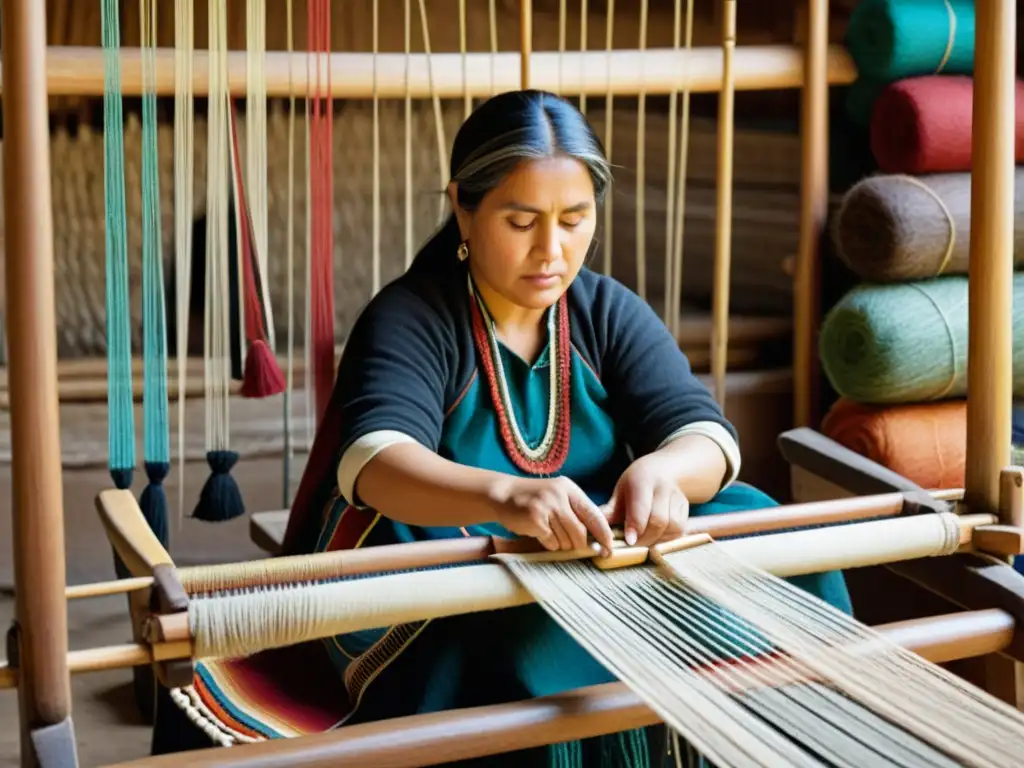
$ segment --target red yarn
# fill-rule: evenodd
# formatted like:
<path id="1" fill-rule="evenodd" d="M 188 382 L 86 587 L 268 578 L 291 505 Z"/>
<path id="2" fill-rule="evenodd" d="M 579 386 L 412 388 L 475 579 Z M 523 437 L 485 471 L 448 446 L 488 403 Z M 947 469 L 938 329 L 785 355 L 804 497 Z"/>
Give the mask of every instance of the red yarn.
<path id="1" fill-rule="evenodd" d="M 262 283 L 257 278 L 259 266 L 253 225 L 245 194 L 238 141 L 235 106 L 233 100 L 230 104 L 229 116 L 236 195 L 235 203 L 241 222 L 238 238 L 242 254 L 243 300 L 243 312 L 245 323 L 245 336 L 250 345 L 246 358 L 241 389 L 242 397 L 262 398 L 283 392 L 286 386 L 283 374 L 268 345 L 266 298 L 262 292 Z"/>
<path id="2" fill-rule="evenodd" d="M 266 397 L 282 393 L 286 387 L 286 381 L 275 357 L 264 340 L 257 340 L 251 344 L 246 357 L 244 372 L 240 393 L 243 397 L 254 398 Z"/>
<path id="3" fill-rule="evenodd" d="M 496 367 L 484 318 L 475 298 L 471 298 L 472 310 L 473 337 L 499 422 L 499 427 L 506 452 L 517 468 L 527 473 L 538 475 L 553 475 L 561 469 L 567 458 L 570 444 L 571 428 L 570 412 L 571 402 L 570 388 L 571 354 L 567 300 L 563 294 L 558 303 L 556 325 L 558 359 L 549 361 L 549 365 L 558 365 L 558 391 L 557 395 L 555 437 L 552 447 L 545 459 L 537 461 L 523 453 L 515 439 L 510 421 L 514 414 L 506 412 L 499 386 Z"/>
<path id="4" fill-rule="evenodd" d="M 311 359 L 317 421 L 321 419 L 331 396 L 335 376 L 334 361 L 333 220 L 333 98 L 331 94 L 330 55 L 330 0 L 308 0 L 309 51 L 315 61 L 313 78 L 315 85 L 313 92 L 306 91 L 310 110 L 309 131 L 310 163 L 309 200 L 311 223 L 310 284 L 310 315 Z M 322 89 L 321 76 L 326 57 L 326 87 Z"/>
<path id="5" fill-rule="evenodd" d="M 886 173 L 902 173 L 910 175 L 944 172 L 966 172 L 971 171 L 973 99 L 973 78 L 961 75 L 929 75 L 896 81 L 883 89 L 873 106 L 870 127 L 871 149 L 880 170 Z M 1018 80 L 1016 84 L 1016 129 L 1015 156 L 1018 163 L 1024 161 L 1024 82 Z"/>

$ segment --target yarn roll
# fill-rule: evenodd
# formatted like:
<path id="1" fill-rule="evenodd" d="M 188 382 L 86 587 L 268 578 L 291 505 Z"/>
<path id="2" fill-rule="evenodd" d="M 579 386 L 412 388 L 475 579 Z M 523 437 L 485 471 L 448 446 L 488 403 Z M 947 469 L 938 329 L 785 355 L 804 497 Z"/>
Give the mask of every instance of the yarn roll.
<path id="1" fill-rule="evenodd" d="M 971 170 L 973 103 L 973 79 L 966 76 L 924 76 L 905 79 L 888 85 L 881 91 L 874 104 L 870 124 L 871 148 L 880 169 L 885 172 L 916 175 L 944 172 L 963 172 Z M 1024 160 L 1024 84 L 1019 79 L 1016 83 L 1016 123 L 1015 158 L 1018 163 Z"/>
<path id="2" fill-rule="evenodd" d="M 844 42 L 860 74 L 887 82 L 914 76 L 941 72 L 953 74 L 971 74 L 973 70 L 975 26 L 974 0 L 863 0 L 852 10 Z"/>
<path id="3" fill-rule="evenodd" d="M 964 276 L 946 276 L 924 281 L 880 285 L 862 284 L 851 290 L 826 315 L 820 331 L 819 352 L 823 369 L 833 388 L 839 395 L 863 404 L 902 404 L 965 397 L 967 386 L 968 321 L 968 279 Z M 1024 272 L 1013 275 L 1012 352 L 1013 390 L 1016 397 L 1024 394 Z"/>
<path id="4" fill-rule="evenodd" d="M 930 403 L 882 406 L 860 404 L 841 397 L 830 409 L 821 422 L 822 433 L 844 446 L 928 489 L 950 489 L 963 487 L 965 480 L 966 454 L 966 401 L 961 399 Z M 1013 441 L 1011 448 L 1016 463 L 1024 430 L 1024 409 L 1016 407 L 1013 413 Z"/>
<path id="5" fill-rule="evenodd" d="M 913 177 L 901 174 L 876 175 L 861 180 L 848 190 L 832 222 L 832 237 L 839 255 L 851 270 L 866 281 L 880 283 L 924 279 L 944 275 L 968 274 L 971 215 L 971 177 L 969 173 L 950 173 Z M 1019 264 L 1024 262 L 1024 166 L 1015 172 L 1014 259 Z"/>

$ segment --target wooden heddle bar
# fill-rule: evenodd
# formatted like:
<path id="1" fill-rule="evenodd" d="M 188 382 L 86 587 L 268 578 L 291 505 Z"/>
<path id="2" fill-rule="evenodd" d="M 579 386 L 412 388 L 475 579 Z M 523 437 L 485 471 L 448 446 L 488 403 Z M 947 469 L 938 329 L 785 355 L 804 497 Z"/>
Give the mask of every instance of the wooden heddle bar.
<path id="1" fill-rule="evenodd" d="M 519 88 L 521 58 L 519 52 L 479 53 L 335 53 L 318 57 L 322 60 L 318 94 L 349 99 L 456 98 L 489 96 L 497 91 Z M 568 94 L 634 96 L 641 81 L 648 95 L 662 95 L 688 90 L 693 93 L 716 92 L 722 89 L 723 51 L 718 46 L 688 49 L 646 49 L 642 58 L 628 50 L 573 52 L 533 52 L 530 57 L 531 87 Z M 804 53 L 798 46 L 738 46 L 732 55 L 731 69 L 735 90 L 796 89 L 804 83 Z M 92 47 L 56 46 L 47 49 L 47 90 L 51 96 L 97 96 L 103 93 L 103 51 Z M 301 96 L 307 92 L 307 53 L 267 52 L 265 58 L 265 86 L 267 97 Z M 135 97 L 143 92 L 142 50 L 126 48 L 121 51 L 121 94 Z M 156 49 L 153 91 L 159 96 L 175 94 L 175 52 L 171 49 Z M 833 85 L 850 84 L 857 74 L 846 50 L 834 45 L 827 52 L 827 81 Z M 236 50 L 227 54 L 228 89 L 233 96 L 243 96 L 246 91 L 246 52 Z M 196 97 L 208 95 L 210 55 L 204 51 L 194 52 L 192 90 Z"/>

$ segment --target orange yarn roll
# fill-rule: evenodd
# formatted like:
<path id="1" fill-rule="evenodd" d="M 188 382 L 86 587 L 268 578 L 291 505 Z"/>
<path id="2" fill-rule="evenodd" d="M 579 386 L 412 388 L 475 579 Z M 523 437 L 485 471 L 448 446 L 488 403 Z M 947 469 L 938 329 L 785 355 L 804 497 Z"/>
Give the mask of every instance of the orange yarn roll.
<path id="1" fill-rule="evenodd" d="M 966 400 L 958 400 L 889 406 L 864 405 L 841 397 L 823 418 L 821 432 L 846 447 L 898 473 L 927 489 L 963 488 L 965 476 L 966 444 Z"/>

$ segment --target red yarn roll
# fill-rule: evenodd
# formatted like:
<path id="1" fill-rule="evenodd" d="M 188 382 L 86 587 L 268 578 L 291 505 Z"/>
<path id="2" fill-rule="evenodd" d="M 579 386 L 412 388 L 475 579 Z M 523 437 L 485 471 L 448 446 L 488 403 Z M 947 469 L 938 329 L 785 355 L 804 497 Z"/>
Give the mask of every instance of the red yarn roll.
<path id="1" fill-rule="evenodd" d="M 973 82 L 970 76 L 931 75 L 895 81 L 883 90 L 874 104 L 870 126 L 871 149 L 881 172 L 914 175 L 943 172 L 965 172 L 971 170 Z M 1018 80 L 1016 84 L 1016 137 L 1015 156 L 1018 163 L 1024 160 L 1024 82 Z"/>

